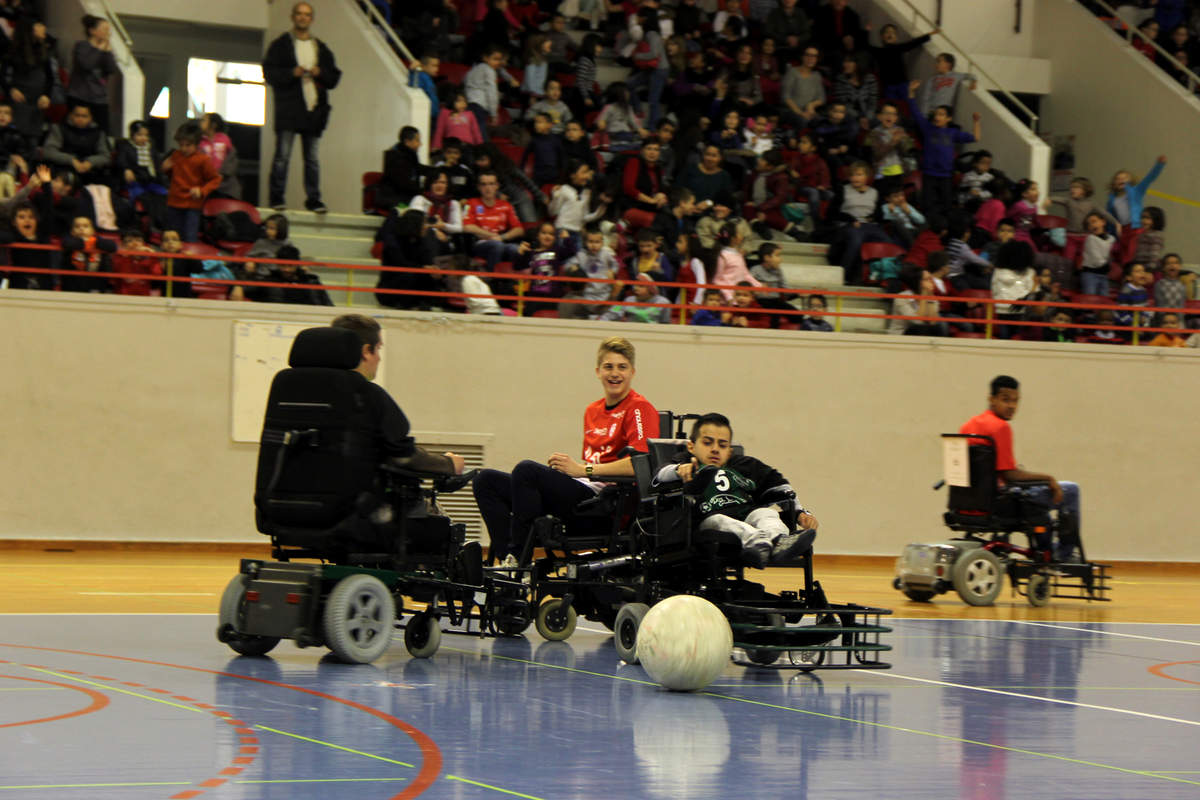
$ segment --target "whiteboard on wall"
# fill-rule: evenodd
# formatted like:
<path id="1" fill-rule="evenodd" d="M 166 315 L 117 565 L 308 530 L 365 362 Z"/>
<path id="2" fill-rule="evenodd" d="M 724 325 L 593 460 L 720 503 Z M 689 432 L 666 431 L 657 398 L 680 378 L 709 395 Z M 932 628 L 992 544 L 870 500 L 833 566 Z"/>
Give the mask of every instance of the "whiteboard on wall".
<path id="1" fill-rule="evenodd" d="M 271 382 L 279 371 L 286 368 L 292 342 L 297 334 L 307 328 L 324 326 L 321 321 L 304 322 L 256 321 L 236 320 L 233 324 L 232 388 L 231 395 L 231 438 L 238 442 L 259 442 Z M 383 366 L 381 362 L 375 381 L 383 383 Z"/>

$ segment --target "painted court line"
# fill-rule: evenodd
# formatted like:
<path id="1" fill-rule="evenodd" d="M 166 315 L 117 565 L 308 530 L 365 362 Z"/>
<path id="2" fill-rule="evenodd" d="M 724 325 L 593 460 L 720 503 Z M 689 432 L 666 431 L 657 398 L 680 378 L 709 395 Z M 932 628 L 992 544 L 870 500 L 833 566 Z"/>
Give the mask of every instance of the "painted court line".
<path id="1" fill-rule="evenodd" d="M 1058 630 L 1064 630 L 1084 632 L 1095 634 L 1165 643 L 1200 646 L 1200 641 L 1190 641 L 1123 633 L 1111 631 L 1056 624 L 1044 623 L 1020 620 L 997 620 L 1003 622 L 1008 622 L 1012 624 L 1026 625 L 1050 628 Z"/>
<path id="2" fill-rule="evenodd" d="M 937 686 L 987 693 L 1015 698 L 1128 715 L 1192 726 L 1200 727 L 1200 720 L 1189 720 L 1127 709 L 1098 705 L 1009 691 L 962 684 L 899 674 L 889 670 L 886 674 L 863 669 L 862 673 L 878 677 L 893 678 Z"/>

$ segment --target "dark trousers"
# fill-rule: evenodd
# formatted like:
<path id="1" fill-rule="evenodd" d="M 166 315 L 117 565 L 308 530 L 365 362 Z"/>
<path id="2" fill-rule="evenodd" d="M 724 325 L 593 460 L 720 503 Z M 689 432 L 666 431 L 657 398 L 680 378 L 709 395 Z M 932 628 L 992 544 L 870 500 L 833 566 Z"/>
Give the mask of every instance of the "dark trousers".
<path id="1" fill-rule="evenodd" d="M 287 183 L 288 169 L 295 137 L 298 133 L 301 137 L 304 163 L 304 187 L 307 201 L 314 204 L 320 201 L 318 148 L 320 135 L 287 130 L 277 130 L 274 156 L 269 181 L 269 205 L 278 205 L 283 202 Z"/>
<path id="2" fill-rule="evenodd" d="M 953 182 L 951 177 L 939 177 L 923 175 L 922 180 L 922 210 L 927 217 L 933 213 L 946 214 L 953 205 Z"/>
<path id="3" fill-rule="evenodd" d="M 481 470 L 473 481 L 473 493 L 489 534 L 489 558 L 498 562 L 509 554 L 519 555 L 526 542 L 532 521 L 539 516 L 554 515 L 568 524 L 575 520 L 574 511 L 581 502 L 595 496 L 595 492 L 588 486 L 543 464 L 525 459 L 515 466 L 511 474 L 489 469 Z"/>
<path id="4" fill-rule="evenodd" d="M 176 230 L 183 242 L 195 242 L 198 238 L 201 216 L 201 209 L 183 208 L 168 206 L 166 214 L 166 225 L 171 229 Z"/>

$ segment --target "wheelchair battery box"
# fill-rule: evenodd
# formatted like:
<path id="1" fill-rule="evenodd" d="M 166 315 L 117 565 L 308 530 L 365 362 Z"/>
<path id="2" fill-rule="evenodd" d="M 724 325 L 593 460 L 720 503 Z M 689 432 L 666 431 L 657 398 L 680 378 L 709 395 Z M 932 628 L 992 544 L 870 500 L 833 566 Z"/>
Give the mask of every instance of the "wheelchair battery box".
<path id="1" fill-rule="evenodd" d="M 256 574 L 247 582 L 242 631 L 247 634 L 295 639 L 297 633 L 308 629 L 313 618 L 313 605 L 319 598 L 322 566 L 318 564 L 302 564 L 265 562 L 259 567 Z"/>
<path id="2" fill-rule="evenodd" d="M 897 560 L 895 568 L 896 575 L 903 584 L 911 586 L 931 586 L 940 581 L 950 581 L 954 564 L 963 548 L 951 543 L 935 543 L 931 544 L 908 544 L 902 554 Z"/>

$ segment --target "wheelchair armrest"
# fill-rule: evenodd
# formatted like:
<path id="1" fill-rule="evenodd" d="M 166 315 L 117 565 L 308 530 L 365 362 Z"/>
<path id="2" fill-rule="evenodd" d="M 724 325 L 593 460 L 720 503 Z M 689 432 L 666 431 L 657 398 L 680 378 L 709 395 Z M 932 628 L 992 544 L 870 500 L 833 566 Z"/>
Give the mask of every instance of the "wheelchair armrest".
<path id="1" fill-rule="evenodd" d="M 1006 481 L 1006 486 L 1011 487 L 1026 487 L 1049 486 L 1049 482 L 1041 480 L 1014 480 L 1010 481 Z"/>
<path id="2" fill-rule="evenodd" d="M 434 479 L 433 485 L 436 492 L 441 493 L 452 493 L 457 491 L 472 483 L 479 470 L 475 469 L 470 469 L 459 475 L 447 476 L 440 476 Z"/>

